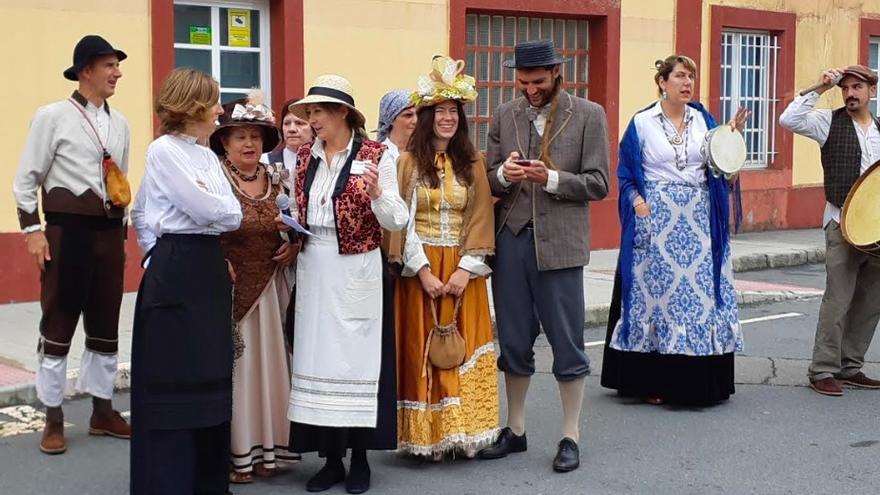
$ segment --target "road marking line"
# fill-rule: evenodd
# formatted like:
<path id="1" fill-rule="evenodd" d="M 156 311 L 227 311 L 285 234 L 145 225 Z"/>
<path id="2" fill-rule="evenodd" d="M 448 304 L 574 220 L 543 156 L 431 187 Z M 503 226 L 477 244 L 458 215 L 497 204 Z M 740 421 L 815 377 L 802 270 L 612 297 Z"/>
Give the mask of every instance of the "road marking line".
<path id="1" fill-rule="evenodd" d="M 792 312 L 793 313 L 786 313 L 753 318 L 739 321 L 741 325 L 760 322 L 791 318 L 802 316 L 804 314 Z M 588 342 L 584 344 L 584 348 L 594 347 L 604 345 L 605 341 L 601 340 L 597 341 Z"/>
<path id="2" fill-rule="evenodd" d="M 745 324 L 776 320 L 781 319 L 803 316 L 803 314 L 799 313 L 782 313 L 784 314 L 771 315 L 743 320 L 739 321 L 741 325 Z"/>

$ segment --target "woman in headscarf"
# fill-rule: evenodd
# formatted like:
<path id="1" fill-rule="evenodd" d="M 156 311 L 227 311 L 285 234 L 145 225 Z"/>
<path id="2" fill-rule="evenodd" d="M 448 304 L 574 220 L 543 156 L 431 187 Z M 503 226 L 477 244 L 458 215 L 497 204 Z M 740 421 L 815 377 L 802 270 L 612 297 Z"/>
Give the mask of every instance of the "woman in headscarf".
<path id="1" fill-rule="evenodd" d="M 379 124 L 377 130 L 377 141 L 387 147 L 386 153 L 390 154 L 396 161 L 402 151 L 406 150 L 411 136 L 416 127 L 417 119 L 415 106 L 410 101 L 410 91 L 404 90 L 394 90 L 385 94 L 380 101 L 379 115 Z"/>

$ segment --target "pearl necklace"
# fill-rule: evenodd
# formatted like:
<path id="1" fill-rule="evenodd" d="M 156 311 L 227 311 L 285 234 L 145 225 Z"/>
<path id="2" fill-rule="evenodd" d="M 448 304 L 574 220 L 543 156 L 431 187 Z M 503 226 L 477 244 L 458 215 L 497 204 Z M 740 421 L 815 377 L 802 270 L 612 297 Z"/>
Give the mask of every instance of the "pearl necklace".
<path id="1" fill-rule="evenodd" d="M 684 122 L 684 130 L 680 135 L 673 124 L 663 112 L 661 112 L 661 122 L 665 136 L 673 148 L 675 156 L 675 165 L 677 170 L 682 171 L 686 168 L 687 154 L 687 147 L 688 137 L 691 120 L 686 112 L 683 118 Z"/>

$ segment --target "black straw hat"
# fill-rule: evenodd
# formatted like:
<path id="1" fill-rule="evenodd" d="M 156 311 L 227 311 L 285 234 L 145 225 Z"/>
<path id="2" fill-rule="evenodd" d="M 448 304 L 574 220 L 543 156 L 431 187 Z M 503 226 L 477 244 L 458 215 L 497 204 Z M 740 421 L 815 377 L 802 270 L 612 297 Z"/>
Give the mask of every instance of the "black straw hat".
<path id="1" fill-rule="evenodd" d="M 96 35 L 86 35 L 75 46 L 73 54 L 73 65 L 62 73 L 65 78 L 72 81 L 78 81 L 78 73 L 94 59 L 100 56 L 115 54 L 120 62 L 124 60 L 128 57 L 123 51 L 113 48 L 103 37 Z"/>
<path id="2" fill-rule="evenodd" d="M 517 69 L 546 67 L 558 65 L 572 60 L 569 58 L 562 57 L 557 54 L 552 40 L 533 40 L 515 44 L 515 59 L 502 62 L 505 67 Z"/>

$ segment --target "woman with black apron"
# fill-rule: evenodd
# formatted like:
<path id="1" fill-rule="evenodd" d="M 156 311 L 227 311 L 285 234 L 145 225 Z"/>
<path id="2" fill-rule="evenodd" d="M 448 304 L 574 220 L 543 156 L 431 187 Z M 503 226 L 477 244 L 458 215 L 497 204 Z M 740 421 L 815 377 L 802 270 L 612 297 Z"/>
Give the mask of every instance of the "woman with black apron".
<path id="1" fill-rule="evenodd" d="M 147 268 L 139 289 L 135 311 L 132 347 L 132 411 L 131 494 L 228 494 L 228 482 L 233 359 L 232 304 L 234 274 L 223 255 L 219 234 L 238 229 L 242 216 L 240 205 L 224 175 L 216 154 L 203 144 L 214 130 L 216 118 L 221 114 L 218 83 L 207 74 L 191 69 L 176 69 L 164 82 L 154 105 L 161 122 L 163 135 L 149 145 L 144 178 L 131 214 Z"/>

